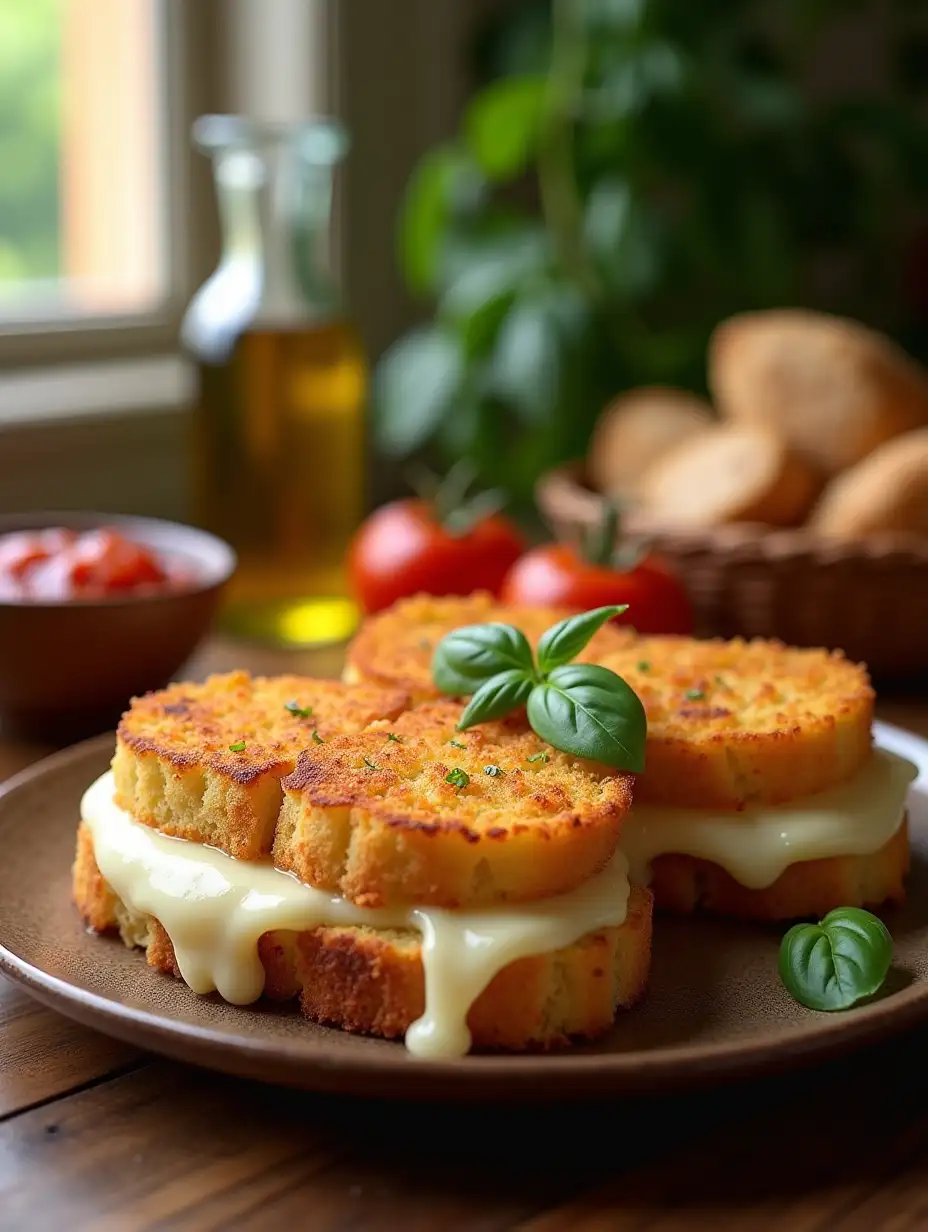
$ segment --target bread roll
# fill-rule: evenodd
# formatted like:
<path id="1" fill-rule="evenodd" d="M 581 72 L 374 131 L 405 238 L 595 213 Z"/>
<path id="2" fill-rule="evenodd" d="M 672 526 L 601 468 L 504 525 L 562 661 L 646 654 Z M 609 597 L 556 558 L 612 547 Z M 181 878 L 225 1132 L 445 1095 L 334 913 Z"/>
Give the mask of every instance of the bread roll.
<path id="1" fill-rule="evenodd" d="M 851 540 L 882 532 L 914 533 L 928 537 L 928 428 L 899 436 L 883 445 L 862 461 L 833 480 L 825 490 L 810 518 L 809 527 L 824 535 Z"/>
<path id="2" fill-rule="evenodd" d="M 684 442 L 653 464 L 642 478 L 639 487 L 640 512 L 650 521 L 667 527 L 696 528 L 745 521 L 787 526 L 802 522 L 821 487 L 819 476 L 808 464 L 789 451 L 779 437 L 769 430 L 749 425 L 720 425 Z"/>
<path id="3" fill-rule="evenodd" d="M 597 489 L 610 496 L 633 492 L 644 470 L 671 447 L 712 425 L 714 421 L 712 409 L 707 402 L 693 394 L 672 388 L 654 386 L 634 389 L 613 400 L 602 413 L 594 430 L 588 453 L 588 475 Z"/>
<path id="4" fill-rule="evenodd" d="M 761 424 L 779 432 L 791 447 L 830 475 L 855 464 L 884 442 L 907 431 L 928 424 L 928 373 L 889 338 L 849 320 L 801 310 L 777 310 L 739 315 L 719 325 L 710 341 L 708 365 L 709 385 L 721 416 L 737 422 Z"/>

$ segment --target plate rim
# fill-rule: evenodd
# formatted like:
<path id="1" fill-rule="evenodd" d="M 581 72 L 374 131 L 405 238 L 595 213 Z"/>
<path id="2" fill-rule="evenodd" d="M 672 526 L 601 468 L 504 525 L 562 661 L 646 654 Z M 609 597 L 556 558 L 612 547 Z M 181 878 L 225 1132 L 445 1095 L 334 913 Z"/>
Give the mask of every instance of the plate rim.
<path id="1" fill-rule="evenodd" d="M 74 1020 L 146 1050 L 222 1071 L 313 1090 L 419 1099 L 493 1099 L 610 1098 L 618 1094 L 665 1091 L 718 1084 L 747 1075 L 772 1074 L 815 1062 L 825 1056 L 831 1059 L 906 1030 L 928 1016 L 928 984 L 912 985 L 887 999 L 856 1008 L 851 1016 L 810 1012 L 809 1026 L 766 1031 L 734 1042 L 692 1043 L 614 1053 L 564 1051 L 546 1054 L 479 1054 L 447 1061 L 416 1058 L 397 1047 L 397 1053 L 360 1047 L 331 1047 L 324 1034 L 309 1036 L 290 1046 L 261 1035 L 226 1033 L 115 1001 L 49 973 L 12 951 L 0 940 L 0 970 L 37 999 Z M 104 733 L 58 751 L 22 769 L 0 785 L 0 825 L 8 797 L 61 768 L 111 752 L 114 733 Z M 928 740 L 901 727 L 876 720 L 873 735 L 910 748 L 918 757 L 921 773 L 914 787 L 928 783 Z"/>

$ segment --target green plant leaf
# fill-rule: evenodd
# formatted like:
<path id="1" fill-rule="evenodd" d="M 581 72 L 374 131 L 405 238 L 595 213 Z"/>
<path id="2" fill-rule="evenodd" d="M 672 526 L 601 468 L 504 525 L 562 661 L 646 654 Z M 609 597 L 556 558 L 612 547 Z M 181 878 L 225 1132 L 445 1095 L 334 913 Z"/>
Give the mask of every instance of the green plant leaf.
<path id="1" fill-rule="evenodd" d="M 432 676 L 435 684 L 441 692 L 452 696 L 471 695 L 486 681 L 500 673 L 513 670 L 534 675 L 534 661 L 531 647 L 521 630 L 503 623 L 489 622 L 459 628 L 444 636 L 436 646 L 432 663 Z"/>
<path id="2" fill-rule="evenodd" d="M 780 976 L 791 995 L 808 1008 L 825 1011 L 843 1010 L 876 993 L 884 982 L 892 961 L 893 941 L 888 929 L 878 917 L 860 908 L 849 907 L 832 910 L 819 924 L 805 923 L 794 926 L 783 936 L 779 956 Z"/>
<path id="3" fill-rule="evenodd" d="M 536 686 L 533 674 L 523 669 L 513 669 L 497 673 L 480 685 L 463 712 L 457 726 L 458 730 L 463 731 L 478 724 L 503 717 L 525 703 Z"/>
<path id="4" fill-rule="evenodd" d="M 644 209 L 643 204 L 636 199 L 629 185 L 620 176 L 608 175 L 600 179 L 592 188 L 587 203 L 584 222 L 584 234 L 592 256 L 607 278 L 616 299 L 626 301 L 640 296 L 651 290 L 657 281 L 661 270 L 661 253 L 660 234 L 655 214 Z"/>
<path id="5" fill-rule="evenodd" d="M 640 773 L 644 770 L 647 722 L 642 702 L 626 682 L 615 673 L 602 666 L 572 664 L 554 669 L 545 682 L 534 687 L 527 701 L 528 721 L 537 735 L 561 751 L 633 773 Z"/>
<path id="6" fill-rule="evenodd" d="M 398 257 L 407 285 L 413 293 L 423 295 L 433 292 L 439 280 L 442 241 L 457 202 L 469 191 L 472 196 L 477 194 L 481 177 L 471 157 L 466 150 L 454 145 L 442 145 L 427 153 L 416 167 L 406 189 L 399 220 L 398 239 Z"/>
<path id="7" fill-rule="evenodd" d="M 539 670 L 544 673 L 569 662 L 586 647 L 598 630 L 610 619 L 628 610 L 628 604 L 599 607 L 561 620 L 546 631 L 539 641 L 537 652 Z"/>
<path id="8" fill-rule="evenodd" d="M 386 453 L 396 456 L 407 454 L 429 439 L 453 405 L 461 387 L 464 370 L 464 356 L 460 340 L 439 327 L 422 327 L 411 332 L 397 342 L 384 354 L 376 371 L 373 393 L 378 441 Z"/>
<path id="9" fill-rule="evenodd" d="M 558 401 L 562 362 L 562 338 L 548 304 L 540 299 L 527 299 L 518 302 L 511 308 L 499 331 L 493 356 L 491 381 L 493 393 L 512 405 L 513 409 L 525 423 L 534 424 L 549 419 Z"/>
<path id="10" fill-rule="evenodd" d="M 472 101 L 465 116 L 464 128 L 468 145 L 483 172 L 493 181 L 513 180 L 526 168 L 536 148 L 546 89 L 546 77 L 539 75 L 526 75 L 501 79 L 484 88 Z"/>

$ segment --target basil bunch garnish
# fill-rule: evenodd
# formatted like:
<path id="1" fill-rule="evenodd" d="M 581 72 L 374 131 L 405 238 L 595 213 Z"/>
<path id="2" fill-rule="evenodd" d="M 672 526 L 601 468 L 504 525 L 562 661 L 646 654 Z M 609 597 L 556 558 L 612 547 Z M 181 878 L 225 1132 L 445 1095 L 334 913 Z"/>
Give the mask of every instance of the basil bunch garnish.
<path id="1" fill-rule="evenodd" d="M 623 679 L 606 667 L 570 663 L 609 619 L 627 610 L 627 605 L 603 607 L 562 620 L 547 630 L 538 644 L 537 663 L 527 640 L 517 628 L 500 623 L 466 626 L 443 637 L 436 648 L 432 666 L 433 681 L 444 694 L 471 697 L 456 727 L 462 731 L 481 723 L 500 718 L 524 704 L 531 729 L 554 747 L 566 753 L 639 774 L 644 768 L 646 717 L 641 700 Z"/>
<path id="2" fill-rule="evenodd" d="M 833 909 L 818 924 L 808 923 L 797 924 L 786 933 L 780 946 L 779 971 L 784 984 L 795 999 L 808 1008 L 825 1011 L 843 1010 L 876 993 L 885 981 L 892 959 L 893 941 L 884 923 L 870 912 L 854 907 Z"/>

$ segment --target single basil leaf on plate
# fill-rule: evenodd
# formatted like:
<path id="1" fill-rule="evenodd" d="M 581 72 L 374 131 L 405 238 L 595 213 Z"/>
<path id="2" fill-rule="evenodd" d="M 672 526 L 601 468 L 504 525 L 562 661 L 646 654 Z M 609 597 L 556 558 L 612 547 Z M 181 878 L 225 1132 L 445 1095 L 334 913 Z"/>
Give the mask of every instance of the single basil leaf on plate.
<path id="1" fill-rule="evenodd" d="M 466 707 L 457 725 L 457 729 L 462 731 L 480 723 L 503 717 L 525 703 L 536 684 L 533 676 L 519 669 L 512 669 L 497 674 L 479 687 Z"/>
<path id="2" fill-rule="evenodd" d="M 843 1010 L 876 993 L 884 982 L 892 961 L 893 942 L 889 931 L 878 917 L 860 908 L 848 907 L 832 910 L 819 924 L 807 923 L 797 924 L 786 933 L 781 943 L 779 958 L 780 976 L 791 995 L 807 1008 L 825 1011 Z"/>
<path id="3" fill-rule="evenodd" d="M 531 674 L 535 670 L 531 646 L 521 631 L 508 624 L 489 622 L 460 628 L 444 636 L 437 645 L 432 662 L 432 675 L 435 685 L 445 694 L 453 696 L 473 694 L 481 684 L 499 673 L 515 669 Z"/>
<path id="4" fill-rule="evenodd" d="M 557 667 L 568 663 L 585 648 L 599 629 L 611 618 L 628 610 L 628 605 L 612 605 L 598 608 L 563 619 L 545 632 L 538 644 L 538 661 L 540 670 L 546 673 Z"/>
<path id="5" fill-rule="evenodd" d="M 535 733 L 561 751 L 632 773 L 641 773 L 644 768 L 647 724 L 644 708 L 638 696 L 622 678 L 603 666 L 573 664 L 554 669 L 543 684 L 535 685 L 526 704 L 528 720 Z"/>

